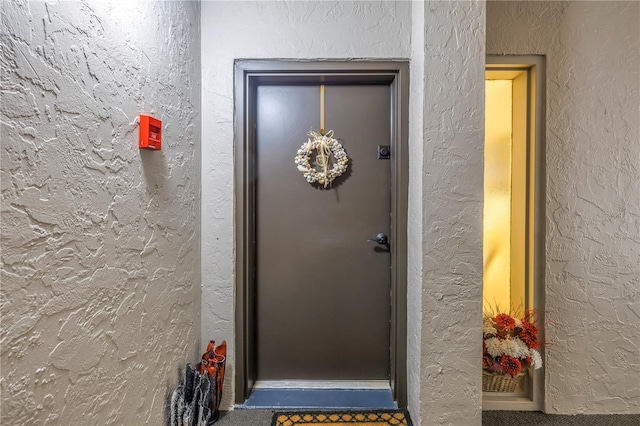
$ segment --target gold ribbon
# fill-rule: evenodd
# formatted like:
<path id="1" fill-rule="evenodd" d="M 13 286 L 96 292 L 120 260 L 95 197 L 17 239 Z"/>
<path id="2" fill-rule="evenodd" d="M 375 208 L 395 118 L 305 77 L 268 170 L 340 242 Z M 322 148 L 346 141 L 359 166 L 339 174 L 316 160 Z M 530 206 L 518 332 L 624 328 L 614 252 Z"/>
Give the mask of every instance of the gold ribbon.
<path id="1" fill-rule="evenodd" d="M 325 85 L 321 83 L 320 90 L 320 113 L 321 115 L 320 120 L 320 133 L 321 135 L 325 135 Z"/>
<path id="2" fill-rule="evenodd" d="M 328 143 L 334 133 L 332 129 L 325 134 L 322 134 L 323 130 L 322 128 L 320 134 L 312 130 L 307 133 L 310 138 L 312 138 L 315 143 L 317 152 L 316 161 L 321 168 L 325 178 L 323 183 L 325 188 L 329 185 L 328 179 L 329 163 L 331 152 L 331 148 Z"/>

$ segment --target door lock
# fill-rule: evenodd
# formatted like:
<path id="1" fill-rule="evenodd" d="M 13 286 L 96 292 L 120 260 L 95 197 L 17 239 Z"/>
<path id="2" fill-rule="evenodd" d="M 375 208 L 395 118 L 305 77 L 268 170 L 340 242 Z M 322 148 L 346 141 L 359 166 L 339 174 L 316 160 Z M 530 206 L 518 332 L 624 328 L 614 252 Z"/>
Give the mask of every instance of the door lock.
<path id="1" fill-rule="evenodd" d="M 390 159 L 391 149 L 392 148 L 388 145 L 378 145 L 378 159 Z"/>

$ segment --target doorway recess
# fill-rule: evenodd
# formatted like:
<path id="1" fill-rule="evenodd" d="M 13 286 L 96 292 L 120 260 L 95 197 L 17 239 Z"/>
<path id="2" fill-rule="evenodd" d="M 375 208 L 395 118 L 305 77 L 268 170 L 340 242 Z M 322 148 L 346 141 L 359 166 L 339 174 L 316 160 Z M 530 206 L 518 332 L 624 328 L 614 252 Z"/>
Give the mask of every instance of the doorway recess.
<path id="1" fill-rule="evenodd" d="M 378 159 L 378 145 L 370 152 L 378 165 L 386 165 L 390 171 L 389 211 L 386 216 L 389 230 L 388 250 L 367 242 L 368 237 L 375 236 L 378 230 L 373 228 L 367 235 L 353 240 L 371 255 L 390 258 L 387 268 L 390 278 L 387 321 L 388 338 L 386 385 L 398 406 L 406 407 L 406 245 L 408 174 L 407 142 L 408 128 L 408 64 L 404 62 L 327 61 L 311 62 L 256 60 L 238 60 L 235 69 L 236 128 L 235 143 L 236 234 L 236 306 L 235 327 L 236 379 L 235 386 L 236 404 L 244 404 L 254 389 L 272 388 L 282 368 L 265 373 L 265 358 L 258 359 L 271 349 L 257 335 L 266 333 L 263 324 L 257 321 L 259 312 L 264 322 L 265 303 L 259 304 L 256 300 L 259 282 L 271 277 L 258 269 L 258 259 L 262 259 L 263 272 L 266 257 L 259 257 L 258 246 L 265 250 L 265 227 L 257 217 L 258 206 L 262 206 L 261 214 L 274 204 L 263 201 L 272 193 L 273 184 L 266 189 L 264 184 L 269 178 L 257 172 L 267 170 L 262 154 L 266 148 L 279 150 L 280 136 L 270 139 L 266 136 L 257 137 L 259 132 L 270 137 L 281 128 L 262 128 L 256 123 L 265 123 L 265 117 L 275 121 L 285 115 L 294 126 L 297 122 L 289 116 L 319 102 L 313 100 L 314 87 L 327 86 L 327 102 L 349 94 L 333 106 L 344 106 L 357 95 L 366 100 L 382 99 L 389 118 L 388 125 L 382 127 L 384 145 L 390 145 L 391 159 Z M 347 186 L 357 181 L 355 173 L 362 173 L 366 163 L 363 159 L 353 162 L 353 174 L 336 183 L 335 197 L 350 193 Z M 347 117 L 355 120 L 368 103 L 364 101 L 340 115 L 334 115 L 333 122 L 338 124 Z M 354 381 L 370 382 L 367 370 L 357 371 L 358 360 L 348 359 L 349 354 L 345 353 L 345 364 L 352 364 L 351 371 L 357 376 Z M 290 153 L 286 145 L 277 161 L 291 161 L 291 168 L 299 175 L 292 160 L 295 152 Z M 357 155 L 356 132 L 348 138 L 347 153 Z M 284 286 L 283 298 L 293 297 L 300 285 Z M 310 380 L 320 384 L 331 369 L 321 370 Z M 328 191 L 309 187 L 307 193 L 327 197 Z M 290 99 L 293 105 L 274 104 L 273 99 Z M 329 346 L 333 341 L 330 331 L 324 338 Z M 274 180 L 282 183 L 282 190 L 286 192 L 288 180 Z M 296 321 L 291 320 L 291 332 L 296 331 Z M 281 351 L 292 351 L 295 345 L 290 345 Z M 367 345 L 374 339 L 369 338 L 361 343 Z M 328 235 L 327 244 L 335 243 Z M 305 311 L 299 309 L 298 314 L 304 317 Z M 336 341 L 341 330 L 336 330 Z M 371 86 L 373 91 L 362 90 Z M 296 181 L 296 185 L 309 184 Z M 339 244 L 334 249 L 343 249 Z M 313 388 L 312 384 L 303 389 Z M 282 194 L 276 194 L 274 200 Z"/>

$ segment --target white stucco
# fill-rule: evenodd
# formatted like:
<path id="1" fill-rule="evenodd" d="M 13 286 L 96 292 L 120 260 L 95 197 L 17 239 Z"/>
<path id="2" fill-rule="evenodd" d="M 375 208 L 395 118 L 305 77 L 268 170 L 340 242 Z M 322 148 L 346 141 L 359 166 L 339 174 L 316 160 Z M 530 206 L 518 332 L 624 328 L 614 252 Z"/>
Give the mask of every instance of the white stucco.
<path id="1" fill-rule="evenodd" d="M 424 129 L 423 125 L 426 105 L 425 92 L 425 30 L 425 8 L 423 2 L 413 2 L 412 6 L 411 23 L 411 41 L 409 126 L 409 163 L 410 175 L 408 191 L 408 209 L 407 216 L 408 222 L 407 245 L 407 398 L 408 407 L 413 416 L 414 423 L 419 425 L 419 414 L 422 397 L 420 390 L 421 366 L 423 267 L 423 222 L 424 200 L 423 187 Z"/>
<path id="2" fill-rule="evenodd" d="M 46 424 L 164 424 L 166 395 L 175 387 L 186 362 L 194 360 L 200 348 L 200 266 L 199 207 L 200 87 L 199 4 L 166 2 L 30 2 L 17 0 L 1 3 L 1 174 L 1 302 L 2 328 L 0 377 L 2 424 L 21 425 Z M 161 152 L 140 151 L 137 147 L 138 129 L 137 118 L 140 113 L 150 113 L 163 120 L 164 140 Z"/>
<path id="3" fill-rule="evenodd" d="M 546 184 L 546 339 L 549 343 L 546 353 L 546 411 L 552 413 L 640 413 L 640 110 L 640 4 L 636 2 L 487 2 L 487 52 L 495 54 L 546 54 L 547 73 L 546 108 Z"/>
<path id="4" fill-rule="evenodd" d="M 230 343 L 224 409 L 232 406 L 234 365 L 234 59 L 410 59 L 410 158 L 408 260 L 408 403 L 415 424 L 478 425 L 481 419 L 480 341 L 481 337 L 483 100 L 485 41 L 485 2 L 478 1 L 444 2 L 343 1 L 147 2 L 91 1 L 48 3 L 19 0 L 2 2 L 0 127 L 1 253 L 0 311 L 2 318 L 0 397 L 3 424 L 163 424 L 166 395 L 177 383 L 185 363 L 195 361 L 209 338 Z M 553 413 L 640 413 L 640 166 L 640 37 L 640 5 L 635 2 L 488 2 L 486 53 L 547 55 L 546 340 L 546 411 Z M 137 149 L 138 113 L 150 113 L 164 120 L 164 149 L 157 153 Z"/>
<path id="5" fill-rule="evenodd" d="M 483 162 L 484 124 L 485 2 L 443 2 L 438 0 L 425 2 L 424 107 L 423 131 L 424 135 L 421 169 L 422 219 L 422 278 L 420 394 L 421 398 L 419 416 L 422 424 L 442 424 L 469 425 L 481 423 L 481 346 Z"/>
<path id="6" fill-rule="evenodd" d="M 410 53 L 410 2 L 314 2 L 266 2 L 262 1 L 240 2 L 214 2 L 202 3 L 202 109 L 203 125 L 202 144 L 202 256 L 202 342 L 212 338 L 224 338 L 231 344 L 228 357 L 231 368 L 225 392 L 224 405 L 230 406 L 233 394 L 232 386 L 234 351 L 233 339 L 234 287 L 234 198 L 233 175 L 234 60 L 239 58 L 330 59 L 372 58 L 379 59 L 409 58 Z"/>

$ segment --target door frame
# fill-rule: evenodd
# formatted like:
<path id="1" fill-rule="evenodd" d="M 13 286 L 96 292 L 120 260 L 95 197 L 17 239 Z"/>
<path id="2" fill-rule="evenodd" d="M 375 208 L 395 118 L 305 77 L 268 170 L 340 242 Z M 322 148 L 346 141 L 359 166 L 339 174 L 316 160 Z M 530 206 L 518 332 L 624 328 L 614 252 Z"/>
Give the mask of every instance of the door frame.
<path id="1" fill-rule="evenodd" d="M 334 61 L 256 60 L 236 60 L 234 69 L 235 79 L 234 139 L 235 233 L 235 403 L 240 405 L 246 401 L 255 381 L 255 272 L 254 268 L 255 252 L 254 240 L 255 228 L 255 129 L 249 124 L 255 121 L 256 89 L 260 83 L 317 84 L 321 83 L 356 84 L 388 83 L 391 88 L 391 168 L 391 242 L 392 246 L 391 263 L 390 385 L 395 400 L 402 409 L 407 406 L 407 226 L 408 186 L 408 139 L 409 65 L 407 61 Z"/>

